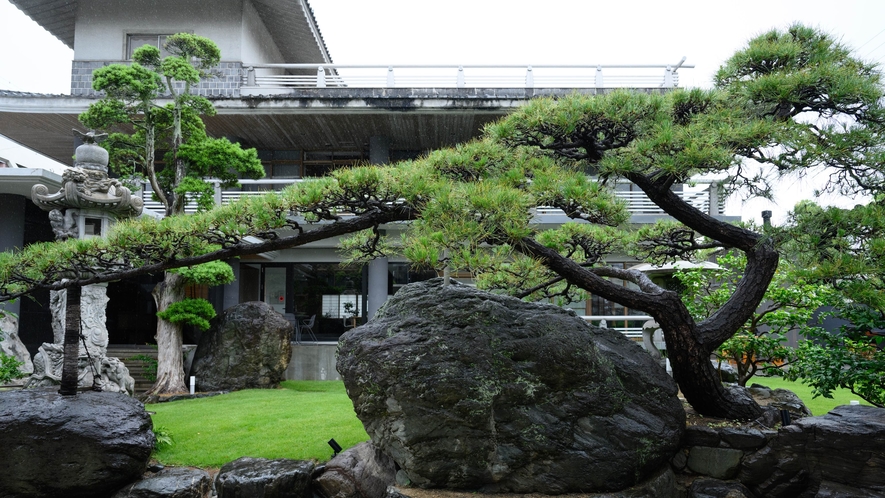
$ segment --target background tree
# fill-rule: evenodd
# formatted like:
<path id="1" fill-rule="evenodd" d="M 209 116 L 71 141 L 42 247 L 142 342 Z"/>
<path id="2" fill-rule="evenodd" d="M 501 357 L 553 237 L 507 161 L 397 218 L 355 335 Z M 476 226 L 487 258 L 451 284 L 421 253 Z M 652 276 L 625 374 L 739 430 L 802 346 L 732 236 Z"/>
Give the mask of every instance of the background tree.
<path id="1" fill-rule="evenodd" d="M 824 208 L 807 201 L 796 206 L 784 236 L 789 242 L 788 247 L 800 261 L 804 278 L 820 282 L 834 289 L 839 299 L 826 315 L 843 321 L 838 333 L 819 330 L 798 348 L 799 358 L 788 372 L 788 378 L 800 380 L 812 386 L 814 394 L 829 397 L 835 388 L 845 388 L 876 406 L 885 406 L 885 332 L 885 282 L 882 277 L 885 273 L 885 213 L 880 180 L 875 177 L 863 180 L 874 194 L 872 201 L 849 209 L 834 207 Z M 877 161 L 882 149 L 869 153 L 870 167 Z M 872 166 L 866 172 L 874 171 Z"/>
<path id="2" fill-rule="evenodd" d="M 796 359 L 795 350 L 786 345 L 787 333 L 791 331 L 804 338 L 819 331 L 815 315 L 821 307 L 834 304 L 834 294 L 829 286 L 809 283 L 797 275 L 791 264 L 782 260 L 767 290 L 762 303 L 748 321 L 730 338 L 725 341 L 715 352 L 718 359 L 736 364 L 738 385 L 744 386 L 760 369 L 771 375 L 783 375 L 783 368 L 789 368 Z M 722 306 L 729 298 L 742 277 L 741 271 L 746 264 L 741 255 L 726 254 L 717 258 L 718 270 L 685 270 L 676 272 L 674 276 L 681 285 L 680 292 L 682 299 L 696 320 L 703 320 Z"/>
<path id="3" fill-rule="evenodd" d="M 152 186 L 152 196 L 164 206 L 166 216 L 182 215 L 189 198 L 195 200 L 200 209 L 208 209 L 214 202 L 214 185 L 205 179 L 212 177 L 224 187 L 236 186 L 238 177 L 259 178 L 265 174 L 254 149 L 245 150 L 224 138 L 216 139 L 207 137 L 201 115 L 213 115 L 214 109 L 208 100 L 191 93 L 192 85 L 198 84 L 220 60 L 219 48 L 209 39 L 185 33 L 168 36 L 164 47 L 171 55 L 161 59 L 158 47 L 145 45 L 135 50 L 132 65 L 111 64 L 93 72 L 93 89 L 105 92 L 105 96 L 80 116 L 81 122 L 93 129 L 112 129 L 121 125 L 134 129 L 133 133 L 112 133 L 106 143 L 111 157 L 111 168 L 120 174 L 136 180 L 145 180 Z M 182 322 L 168 321 L 167 307 L 183 300 L 186 281 L 179 273 L 169 272 L 153 291 L 159 314 L 157 339 L 159 357 L 157 379 L 150 393 L 185 392 L 184 371 L 181 364 Z M 163 149 L 165 166 L 159 169 L 155 163 L 157 151 Z"/>

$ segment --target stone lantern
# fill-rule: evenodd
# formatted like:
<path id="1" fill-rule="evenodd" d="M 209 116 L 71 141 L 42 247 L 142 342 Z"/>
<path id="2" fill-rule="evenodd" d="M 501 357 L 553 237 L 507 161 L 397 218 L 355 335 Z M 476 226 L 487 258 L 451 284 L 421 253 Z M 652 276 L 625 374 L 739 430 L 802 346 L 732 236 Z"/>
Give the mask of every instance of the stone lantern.
<path id="1" fill-rule="evenodd" d="M 117 180 L 108 177 L 108 152 L 96 144 L 107 135 L 81 134 L 74 129 L 74 134 L 85 142 L 77 148 L 73 168 L 64 172 L 62 188 L 53 195 L 46 186 L 38 184 L 32 188 L 32 202 L 49 213 L 50 222 L 57 240 L 82 239 L 105 236 L 112 225 L 118 219 L 138 216 L 143 210 L 143 200 L 134 196 Z M 107 283 L 87 285 L 82 288 L 80 303 L 81 317 L 81 337 L 78 356 L 78 386 L 83 387 L 96 386 L 105 391 L 133 393 L 134 382 L 126 367 L 119 359 L 107 357 L 108 334 L 106 324 Z M 57 385 L 61 380 L 63 359 L 67 290 L 50 292 L 50 301 L 54 342 L 42 344 L 34 358 L 34 372 L 26 387 Z"/>

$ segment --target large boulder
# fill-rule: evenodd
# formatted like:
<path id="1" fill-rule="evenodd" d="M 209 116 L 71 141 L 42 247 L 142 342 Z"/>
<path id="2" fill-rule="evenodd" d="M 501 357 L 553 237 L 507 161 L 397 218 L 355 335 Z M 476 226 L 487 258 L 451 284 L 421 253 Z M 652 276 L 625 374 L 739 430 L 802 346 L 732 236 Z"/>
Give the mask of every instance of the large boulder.
<path id="1" fill-rule="evenodd" d="M 205 498 L 209 496 L 212 482 L 209 473 L 201 469 L 182 467 L 164 469 L 154 475 L 145 478 L 131 485 L 127 486 L 114 495 L 113 498 Z"/>
<path id="2" fill-rule="evenodd" d="M 215 488 L 218 498 L 251 498 L 255 497 L 270 498 L 299 498 L 310 497 L 311 478 L 315 468 L 313 462 L 287 459 L 270 460 L 258 458 L 242 457 L 221 467 L 215 481 Z"/>
<path id="3" fill-rule="evenodd" d="M 0 392 L 0 440 L 2 444 L 0 455 L 0 496 L 57 497 L 104 497 L 139 478 L 146 469 L 154 444 L 151 419 L 140 402 L 124 394 L 105 392 L 84 392 L 74 396 L 61 396 L 53 389 L 30 389 Z"/>
<path id="4" fill-rule="evenodd" d="M 773 498 L 798 496 L 814 492 L 819 496 L 885 496 L 885 473 L 881 472 L 885 464 L 885 409 L 859 405 L 842 405 L 823 416 L 803 418 L 781 429 L 766 447 L 744 458 L 739 479 L 758 495 Z M 840 489 L 851 490 L 841 495 Z"/>
<path id="5" fill-rule="evenodd" d="M 196 388 L 201 391 L 237 390 L 251 388 L 274 388 L 282 381 L 291 356 L 291 345 L 289 339 L 293 326 L 269 305 L 262 302 L 246 302 L 228 308 L 208 332 L 202 335 L 192 363 L 191 375 L 196 377 Z"/>
<path id="6" fill-rule="evenodd" d="M 370 442 L 363 442 L 349 449 L 336 456 L 326 464 L 323 473 L 314 480 L 314 487 L 324 498 L 376 498 L 384 495 L 388 487 L 395 483 L 396 466 L 393 460 L 382 452 Z"/>
<path id="7" fill-rule="evenodd" d="M 649 354 L 617 332 L 591 326 L 571 312 L 555 306 L 529 303 L 436 279 L 403 287 L 368 323 L 345 334 L 339 344 L 338 368 L 358 415 L 374 443 L 397 462 L 413 486 L 470 489 L 486 492 L 557 493 L 621 490 L 642 481 L 663 466 L 676 451 L 685 425 L 685 414 L 674 382 Z"/>

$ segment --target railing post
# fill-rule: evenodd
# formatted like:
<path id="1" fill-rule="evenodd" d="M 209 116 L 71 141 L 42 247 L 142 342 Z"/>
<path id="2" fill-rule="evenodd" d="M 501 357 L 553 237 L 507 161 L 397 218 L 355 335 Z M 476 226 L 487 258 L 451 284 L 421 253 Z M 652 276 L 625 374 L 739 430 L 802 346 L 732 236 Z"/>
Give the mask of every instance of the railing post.
<path id="1" fill-rule="evenodd" d="M 708 214 L 712 216 L 716 216 L 721 214 L 719 211 L 719 183 L 715 181 L 710 183 L 709 194 L 709 203 Z"/>
<path id="2" fill-rule="evenodd" d="M 605 85 L 604 84 L 602 69 L 601 65 L 598 65 L 596 71 L 595 80 L 595 84 L 597 88 L 601 88 Z"/>
<path id="3" fill-rule="evenodd" d="M 668 65 L 665 70 L 664 81 L 664 87 L 668 88 L 675 87 L 673 73 L 672 66 Z"/>
<path id="4" fill-rule="evenodd" d="M 387 79 L 387 87 L 391 88 L 395 86 L 395 84 L 394 71 L 392 66 L 388 66 Z"/>
<path id="5" fill-rule="evenodd" d="M 528 66 L 527 69 L 525 80 L 525 87 L 528 88 L 532 88 L 534 87 L 534 83 L 533 72 L 532 66 Z"/>
<path id="6" fill-rule="evenodd" d="M 325 71 L 323 66 L 319 66 L 317 70 L 317 88 L 325 88 L 326 86 Z"/>
<path id="7" fill-rule="evenodd" d="M 256 83 L 256 79 L 255 70 L 254 66 L 248 66 L 247 69 L 247 86 L 257 86 Z"/>
<path id="8" fill-rule="evenodd" d="M 459 66 L 458 69 L 456 87 L 461 88 L 465 86 L 465 80 L 463 66 Z"/>

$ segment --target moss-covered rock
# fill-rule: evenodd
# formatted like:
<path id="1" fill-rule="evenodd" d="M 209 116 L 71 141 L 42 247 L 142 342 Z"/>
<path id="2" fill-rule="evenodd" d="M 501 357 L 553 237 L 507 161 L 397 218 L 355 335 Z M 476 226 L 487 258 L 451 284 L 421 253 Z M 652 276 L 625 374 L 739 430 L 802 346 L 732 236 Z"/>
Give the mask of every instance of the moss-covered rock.
<path id="1" fill-rule="evenodd" d="M 665 464 L 677 449 L 686 418 L 673 381 L 644 350 L 615 331 L 592 327 L 571 312 L 555 306 L 529 303 L 459 285 L 444 286 L 439 279 L 410 285 L 400 290 L 370 322 L 344 335 L 340 341 L 338 367 L 359 416 L 375 444 L 391 455 L 416 486 L 482 490 L 489 492 L 536 492 L 553 493 L 621 490 L 642 481 Z"/>

